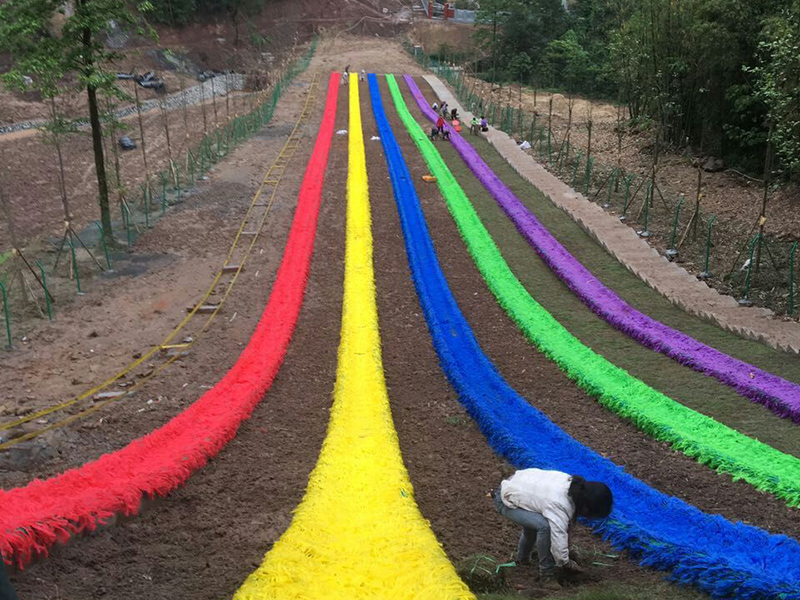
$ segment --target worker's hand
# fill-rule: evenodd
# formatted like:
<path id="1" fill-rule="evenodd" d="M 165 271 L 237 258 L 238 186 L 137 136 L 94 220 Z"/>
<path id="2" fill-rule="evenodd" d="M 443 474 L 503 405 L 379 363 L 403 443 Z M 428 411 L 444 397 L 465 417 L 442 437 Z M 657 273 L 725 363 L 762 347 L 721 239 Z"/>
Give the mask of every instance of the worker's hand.
<path id="1" fill-rule="evenodd" d="M 563 567 L 564 570 L 569 571 L 575 573 L 585 573 L 584 569 L 573 560 L 571 558 Z"/>

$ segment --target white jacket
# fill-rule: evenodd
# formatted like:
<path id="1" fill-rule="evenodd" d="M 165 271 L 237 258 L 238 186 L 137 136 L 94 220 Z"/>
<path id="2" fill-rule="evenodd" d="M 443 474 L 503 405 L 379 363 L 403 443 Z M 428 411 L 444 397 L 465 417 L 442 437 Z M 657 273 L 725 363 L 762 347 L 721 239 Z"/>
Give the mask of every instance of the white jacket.
<path id="1" fill-rule="evenodd" d="M 551 553 L 557 566 L 564 566 L 569 560 L 568 537 L 570 523 L 575 513 L 575 505 L 567 493 L 573 478 L 569 475 L 561 472 L 535 469 L 525 469 L 516 472 L 512 477 L 502 482 L 500 488 L 501 498 L 504 504 L 510 508 L 518 508 L 543 515 L 550 525 Z"/>

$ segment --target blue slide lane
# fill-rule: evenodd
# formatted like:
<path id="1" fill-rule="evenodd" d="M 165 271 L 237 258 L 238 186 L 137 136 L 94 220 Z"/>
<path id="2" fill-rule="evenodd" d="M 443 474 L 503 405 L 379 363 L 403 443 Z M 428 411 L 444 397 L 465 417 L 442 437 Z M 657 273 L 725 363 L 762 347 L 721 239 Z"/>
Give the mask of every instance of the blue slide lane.
<path id="1" fill-rule="evenodd" d="M 462 403 L 479 426 L 494 450 L 518 468 L 534 467 L 559 470 L 608 483 L 615 495 L 615 508 L 609 519 L 588 523 L 617 548 L 628 550 L 646 566 L 672 572 L 673 579 L 682 584 L 693 584 L 715 597 L 800 600 L 800 543 L 786 536 L 770 534 L 756 527 L 731 522 L 717 515 L 709 515 L 678 499 L 659 492 L 630 475 L 620 467 L 571 438 L 509 386 L 482 350 L 454 299 L 440 266 L 413 183 L 384 110 L 376 75 L 368 75 L 372 107 L 386 157 L 402 227 L 411 273 L 441 366 Z"/>

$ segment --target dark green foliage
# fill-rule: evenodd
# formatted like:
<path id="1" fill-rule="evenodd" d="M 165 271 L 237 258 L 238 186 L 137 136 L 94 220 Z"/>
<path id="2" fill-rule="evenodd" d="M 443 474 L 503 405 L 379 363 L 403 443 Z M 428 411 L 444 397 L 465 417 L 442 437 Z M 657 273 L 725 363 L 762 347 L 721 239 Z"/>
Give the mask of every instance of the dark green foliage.
<path id="1" fill-rule="evenodd" d="M 193 19 L 197 11 L 197 4 L 196 0 L 151 0 L 153 6 L 152 19 L 155 21 L 173 26 L 180 26 L 185 25 Z"/>
<path id="2" fill-rule="evenodd" d="M 234 44 L 238 45 L 239 39 L 239 28 L 243 19 L 257 15 L 265 6 L 268 0 L 152 0 L 153 10 L 153 18 L 159 22 L 175 26 L 181 26 L 204 16 L 213 16 L 224 15 L 228 17 L 234 26 L 235 34 Z"/>
<path id="3" fill-rule="evenodd" d="M 796 173 L 800 167 L 800 0 L 796 0 L 777 16 L 767 20 L 759 49 L 760 63 L 750 71 L 757 77 L 754 95 L 767 106 L 769 120 L 774 126 L 773 140 L 778 156 L 789 170 Z"/>
<path id="4" fill-rule="evenodd" d="M 657 123 L 662 139 L 679 147 L 689 144 L 756 172 L 760 169 L 771 121 L 779 169 L 796 171 L 800 163 L 800 4 L 800 0 L 581 0 L 570 3 L 570 13 L 564 11 L 560 0 L 484 0 L 478 13 L 481 26 L 475 34 L 485 56 L 476 67 L 488 79 L 520 81 L 590 96 L 618 98 L 628 105 L 631 119 Z"/>

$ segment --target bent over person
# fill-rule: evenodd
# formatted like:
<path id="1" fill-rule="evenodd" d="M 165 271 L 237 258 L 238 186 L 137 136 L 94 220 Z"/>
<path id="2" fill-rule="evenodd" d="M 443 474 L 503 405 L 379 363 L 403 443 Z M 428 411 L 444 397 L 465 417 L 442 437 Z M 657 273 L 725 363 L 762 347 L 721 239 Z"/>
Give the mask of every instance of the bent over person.
<path id="1" fill-rule="evenodd" d="M 516 472 L 513 476 L 502 482 L 499 491 L 492 491 L 497 511 L 523 528 L 517 549 L 516 560 L 517 564 L 530 564 L 532 551 L 536 548 L 541 583 L 552 590 L 559 587 L 554 577 L 554 568 L 559 567 L 567 571 L 579 572 L 583 571 L 569 556 L 569 529 L 572 522 L 579 516 L 591 519 L 605 518 L 610 514 L 613 502 L 612 492 L 604 483 L 587 481 L 579 476 L 572 476 L 561 472 L 536 469 L 525 469 Z"/>

